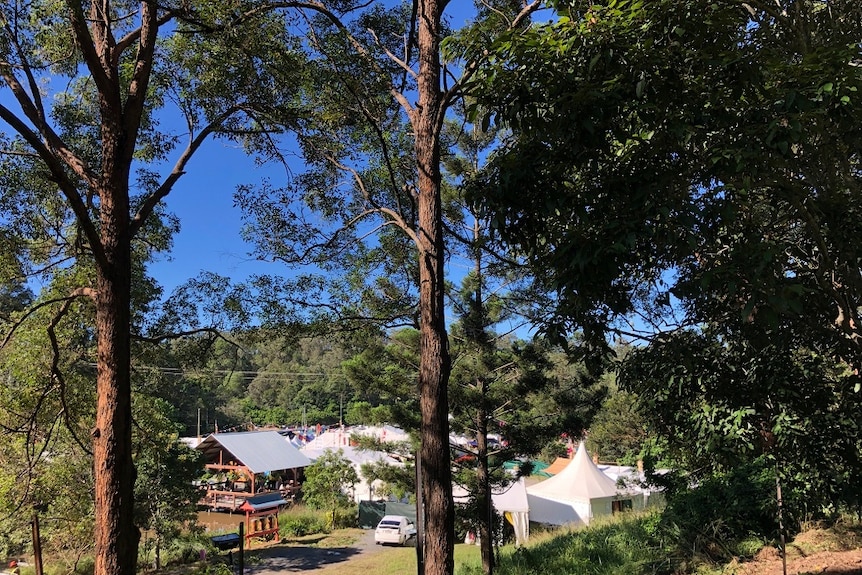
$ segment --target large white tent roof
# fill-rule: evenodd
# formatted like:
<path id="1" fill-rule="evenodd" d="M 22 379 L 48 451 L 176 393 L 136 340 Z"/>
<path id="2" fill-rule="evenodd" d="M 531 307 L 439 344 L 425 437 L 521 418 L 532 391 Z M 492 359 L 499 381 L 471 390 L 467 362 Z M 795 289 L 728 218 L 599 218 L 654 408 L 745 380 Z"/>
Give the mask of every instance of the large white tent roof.
<path id="1" fill-rule="evenodd" d="M 315 448 L 310 444 L 299 450 L 312 461 L 316 461 L 320 457 L 328 452 L 342 451 L 342 456 L 356 466 L 359 466 L 365 463 L 384 462 L 395 465 L 400 463 L 385 452 L 358 449 L 351 446 L 346 446 Z"/>
<path id="2" fill-rule="evenodd" d="M 579 500 L 583 501 L 616 496 L 620 490 L 615 481 L 603 473 L 590 458 L 582 441 L 575 455 L 570 463 L 560 472 L 554 476 L 531 486 L 527 487 L 528 494 L 550 499 L 564 501 Z"/>
<path id="3" fill-rule="evenodd" d="M 492 499 L 495 509 L 500 512 L 508 511 L 511 512 L 525 512 L 529 511 L 526 486 L 523 477 L 503 487 L 496 486 L 492 487 Z M 453 498 L 456 503 L 465 503 L 470 495 L 464 487 L 453 483 Z"/>

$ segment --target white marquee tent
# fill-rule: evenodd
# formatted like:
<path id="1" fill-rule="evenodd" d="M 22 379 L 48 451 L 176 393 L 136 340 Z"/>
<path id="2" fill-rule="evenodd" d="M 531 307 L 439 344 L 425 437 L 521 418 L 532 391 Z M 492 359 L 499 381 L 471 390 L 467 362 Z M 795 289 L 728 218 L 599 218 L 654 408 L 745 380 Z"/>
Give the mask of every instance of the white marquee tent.
<path id="1" fill-rule="evenodd" d="M 582 441 L 570 463 L 558 474 L 539 483 L 526 487 L 530 514 L 530 521 L 553 525 L 576 524 L 589 524 L 592 518 L 604 515 L 611 515 L 615 510 L 629 508 L 642 508 L 643 494 L 630 492 L 617 486 L 616 482 L 602 472 L 590 458 Z"/>
<path id="2" fill-rule="evenodd" d="M 517 547 L 523 544 L 529 539 L 529 508 L 527 496 L 527 490 L 523 477 L 504 487 L 496 487 L 492 489 L 492 501 L 496 511 L 504 514 L 507 520 L 513 525 Z M 453 485 L 453 497 L 456 503 L 466 502 L 468 495 L 467 490 L 458 485 Z"/>

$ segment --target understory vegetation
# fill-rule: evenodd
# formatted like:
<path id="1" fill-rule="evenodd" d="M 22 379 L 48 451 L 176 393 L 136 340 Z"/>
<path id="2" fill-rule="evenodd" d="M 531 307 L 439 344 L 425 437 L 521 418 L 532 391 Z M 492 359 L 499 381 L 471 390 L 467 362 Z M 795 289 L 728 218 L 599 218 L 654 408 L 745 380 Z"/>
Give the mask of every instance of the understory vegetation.
<path id="1" fill-rule="evenodd" d="M 707 547 L 717 546 L 735 553 L 718 561 L 710 558 L 708 554 L 686 552 L 684 545 L 687 540 L 678 538 L 680 525 L 662 513 L 649 513 L 639 515 L 629 515 L 605 521 L 599 521 L 586 528 L 532 534 L 530 544 L 518 549 L 508 546 L 501 550 L 496 571 L 499 575 L 537 575 L 551 573 L 582 573 L 616 575 L 636 575 L 682 573 L 716 574 L 724 572 L 726 565 L 751 559 L 765 546 L 776 542 L 744 537 L 736 541 L 711 539 Z M 862 525 L 849 518 L 843 518 L 825 529 L 815 529 L 812 537 L 803 537 L 797 553 L 812 553 L 817 551 L 847 549 L 835 542 L 844 541 L 852 545 L 859 545 Z M 478 575 L 482 571 L 478 564 L 465 563 L 457 571 L 458 575 Z"/>

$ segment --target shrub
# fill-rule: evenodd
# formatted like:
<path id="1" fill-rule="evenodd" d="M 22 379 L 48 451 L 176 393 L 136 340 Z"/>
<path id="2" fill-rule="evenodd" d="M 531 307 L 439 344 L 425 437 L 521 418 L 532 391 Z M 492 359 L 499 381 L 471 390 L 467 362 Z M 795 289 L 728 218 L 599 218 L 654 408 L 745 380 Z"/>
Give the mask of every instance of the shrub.
<path id="1" fill-rule="evenodd" d="M 316 511 L 303 506 L 292 508 L 279 516 L 279 533 L 281 537 L 300 537 L 320 533 L 326 533 L 330 532 L 329 523 L 329 512 Z"/>
<path id="2" fill-rule="evenodd" d="M 667 506 L 662 515 L 661 526 L 665 540 L 673 542 L 672 552 L 685 559 L 701 557 L 714 561 L 728 560 L 739 553 L 740 549 L 746 552 L 752 546 L 748 543 L 740 546 L 740 542 L 765 539 L 772 540 L 776 538 L 778 530 L 774 472 L 760 460 L 725 473 L 720 473 L 704 480 L 698 486 L 684 489 L 668 494 Z"/>
<path id="3" fill-rule="evenodd" d="M 543 575 L 551 573 L 590 573 L 596 575 L 638 575 L 644 573 L 670 573 L 672 569 L 666 562 L 648 532 L 653 515 L 648 514 L 629 514 L 594 521 L 589 526 L 570 530 L 563 528 L 544 533 L 538 530 L 531 533 L 531 541 L 525 546 L 517 549 L 502 547 L 496 571 L 499 575 Z M 458 575 L 481 575 L 482 567 L 473 562 L 460 565 L 457 571 Z"/>
<path id="4" fill-rule="evenodd" d="M 333 528 L 353 528 L 358 527 L 358 508 L 355 504 L 350 506 L 344 507 L 336 510 Z"/>

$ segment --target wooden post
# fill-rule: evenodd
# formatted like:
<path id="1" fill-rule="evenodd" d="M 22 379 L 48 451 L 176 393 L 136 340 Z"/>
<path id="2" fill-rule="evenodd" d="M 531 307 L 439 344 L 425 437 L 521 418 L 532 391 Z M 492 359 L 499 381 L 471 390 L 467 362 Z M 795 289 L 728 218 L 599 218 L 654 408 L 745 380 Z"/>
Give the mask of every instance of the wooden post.
<path id="1" fill-rule="evenodd" d="M 776 485 L 777 495 L 778 517 L 779 530 L 783 571 L 783 575 L 787 575 L 786 546 L 785 535 L 783 523 L 783 502 L 782 497 L 781 484 L 778 472 L 778 467 L 776 463 Z"/>
<path id="2" fill-rule="evenodd" d="M 240 521 L 239 528 L 239 560 L 238 575 L 243 575 L 244 573 L 244 523 Z"/>
<path id="3" fill-rule="evenodd" d="M 38 515 L 34 514 L 32 522 L 32 531 L 34 555 L 34 566 L 36 575 L 43 575 L 42 552 L 41 547 L 40 532 L 38 519 Z"/>

